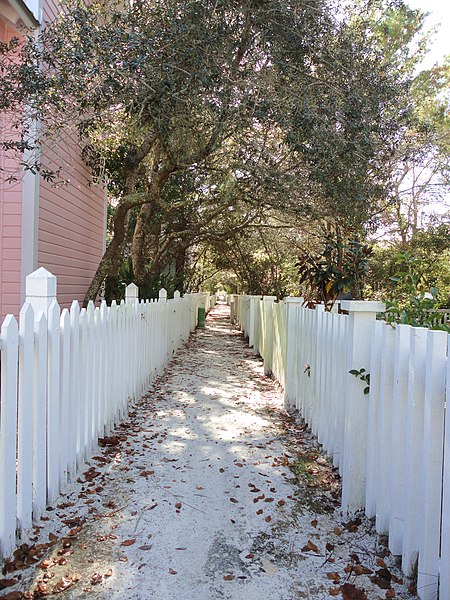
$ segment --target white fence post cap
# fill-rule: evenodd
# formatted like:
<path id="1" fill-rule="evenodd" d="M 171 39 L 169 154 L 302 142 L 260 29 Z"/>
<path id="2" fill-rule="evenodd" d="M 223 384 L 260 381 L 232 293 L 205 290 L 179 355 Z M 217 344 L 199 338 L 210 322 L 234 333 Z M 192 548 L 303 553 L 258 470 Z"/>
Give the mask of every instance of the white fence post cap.
<path id="1" fill-rule="evenodd" d="M 386 308 L 386 304 L 382 302 L 375 301 L 347 300 L 342 300 L 341 303 L 341 309 L 351 312 L 385 312 Z"/>
<path id="2" fill-rule="evenodd" d="M 284 300 L 287 303 L 299 303 L 303 302 L 303 298 L 297 297 L 287 296 L 289 297 L 285 297 Z"/>
<path id="3" fill-rule="evenodd" d="M 167 301 L 167 291 L 163 288 L 159 290 L 159 301 L 163 302 Z"/>
<path id="4" fill-rule="evenodd" d="M 137 285 L 133 283 L 130 283 L 126 288 L 125 293 L 125 297 L 127 302 L 134 302 L 138 300 L 138 293 L 139 289 Z"/>
<path id="5" fill-rule="evenodd" d="M 47 298 L 52 297 L 56 297 L 57 283 L 56 277 L 45 268 L 41 267 L 26 277 L 26 297 L 43 297 Z"/>
<path id="6" fill-rule="evenodd" d="M 177 289 L 174 293 L 174 299 L 180 299 L 181 295 L 179 291 Z"/>
<path id="7" fill-rule="evenodd" d="M 275 296 L 271 296 L 267 295 L 269 296 L 263 296 L 263 300 L 266 301 L 272 301 L 277 299 L 277 297 Z"/>

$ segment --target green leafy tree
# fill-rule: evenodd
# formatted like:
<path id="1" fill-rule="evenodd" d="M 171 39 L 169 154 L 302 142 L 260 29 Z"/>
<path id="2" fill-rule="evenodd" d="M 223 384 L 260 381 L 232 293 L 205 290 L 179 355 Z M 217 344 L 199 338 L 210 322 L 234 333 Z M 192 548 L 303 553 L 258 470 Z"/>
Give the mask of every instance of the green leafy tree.
<path id="1" fill-rule="evenodd" d="M 0 47 L 1 88 L 0 109 L 19 114 L 26 105 L 26 118 L 19 121 L 20 141 L 8 140 L 2 144 L 32 157 L 24 167 L 51 177 L 57 168 L 40 163 L 38 148 L 61 135 L 68 122 L 75 126 L 84 145 L 84 156 L 97 177 L 106 178 L 116 200 L 109 243 L 85 298 L 95 298 L 105 277 L 116 277 L 128 251 L 137 284 L 150 280 L 161 236 L 154 234 L 158 226 L 165 237 L 172 235 L 187 245 L 198 243 L 196 236 L 189 240 L 188 228 L 215 207 L 192 211 L 194 197 L 208 202 L 215 194 L 205 193 L 205 177 L 195 175 L 209 170 L 208 189 L 225 186 L 224 164 L 231 183 L 247 200 L 251 194 L 278 209 L 292 208 L 316 218 L 318 214 L 352 215 L 359 224 L 368 219 L 385 192 L 386 178 L 384 166 L 400 136 L 405 111 L 399 108 L 398 97 L 403 98 L 407 84 L 388 59 L 382 60 L 367 21 L 336 21 L 326 0 L 261 2 L 257 1 L 144 0 L 127 4 L 66 2 L 55 22 L 23 46 Z M 191 175 L 198 194 L 191 193 L 183 212 L 184 198 L 175 199 L 171 191 L 185 174 Z M 32 139 L 34 120 L 42 122 L 40 139 Z M 219 166 L 219 184 L 211 177 Z M 295 183 L 305 194 L 295 193 Z M 230 202 L 226 194 L 221 206 Z"/>
<path id="2" fill-rule="evenodd" d="M 385 315 L 386 320 L 391 323 L 401 323 L 416 326 L 423 326 L 435 329 L 442 329 L 450 333 L 450 326 L 445 324 L 441 325 L 436 323 L 439 319 L 439 315 L 436 311 L 438 305 L 437 301 L 438 291 L 435 287 L 428 288 L 425 284 L 425 279 L 420 260 L 406 251 L 395 255 L 394 258 L 399 269 L 391 279 L 394 284 L 392 294 L 387 303 L 387 309 Z"/>
<path id="3" fill-rule="evenodd" d="M 352 225 L 342 225 L 338 223 L 324 222 L 319 231 L 319 237 L 315 250 L 305 249 L 299 258 L 297 265 L 300 278 L 299 283 L 306 301 L 311 304 L 323 303 L 326 310 L 331 310 L 339 296 L 348 293 L 355 299 L 361 298 L 363 280 L 367 272 L 368 266 L 368 258 L 372 251 L 370 247 L 361 241 L 361 235 Z"/>

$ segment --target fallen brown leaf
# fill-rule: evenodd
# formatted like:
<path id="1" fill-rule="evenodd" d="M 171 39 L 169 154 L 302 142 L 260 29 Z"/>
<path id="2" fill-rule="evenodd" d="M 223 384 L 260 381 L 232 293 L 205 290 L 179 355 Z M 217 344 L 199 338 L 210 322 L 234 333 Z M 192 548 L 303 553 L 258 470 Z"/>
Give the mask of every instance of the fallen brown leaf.
<path id="1" fill-rule="evenodd" d="M 311 551 L 317 553 L 319 553 L 319 550 L 317 546 L 310 540 L 309 539 L 307 543 L 302 549 L 302 551 L 305 552 Z"/>
<path id="2" fill-rule="evenodd" d="M 335 588 L 330 588 L 329 591 L 330 596 L 336 596 L 340 595 L 341 591 L 341 588 L 339 587 Z"/>
<path id="3" fill-rule="evenodd" d="M 20 600 L 23 596 L 22 592 L 18 591 L 14 591 L 7 593 L 8 594 L 1 596 L 2 600 Z"/>
<path id="4" fill-rule="evenodd" d="M 73 581 L 72 578 L 64 577 L 62 577 L 55 585 L 53 589 L 53 593 L 60 593 L 64 591 L 73 585 Z"/>
<path id="5" fill-rule="evenodd" d="M 124 546 L 130 546 L 134 544 L 136 540 L 134 539 L 129 539 L 124 541 L 119 545 Z"/>
<path id="6" fill-rule="evenodd" d="M 1 579 L 0 582 L 0 590 L 2 590 L 17 584 L 18 582 L 19 584 L 19 580 L 14 578 L 10 578 L 12 579 Z"/>
<path id="7" fill-rule="evenodd" d="M 369 575 L 373 573 L 374 572 L 370 569 L 361 565 L 355 565 L 353 571 L 355 574 L 356 575 Z"/>
<path id="8" fill-rule="evenodd" d="M 96 572 L 91 576 L 90 581 L 91 585 L 95 585 L 101 582 L 103 578 L 103 577 L 100 573 Z"/>
<path id="9" fill-rule="evenodd" d="M 367 596 L 364 591 L 365 590 L 360 590 L 356 588 L 353 584 L 346 583 L 341 586 L 341 591 L 343 600 L 368 600 Z"/>
<path id="10" fill-rule="evenodd" d="M 224 576 L 223 579 L 227 581 L 230 581 L 235 579 L 235 576 L 230 574 L 228 574 Z"/>

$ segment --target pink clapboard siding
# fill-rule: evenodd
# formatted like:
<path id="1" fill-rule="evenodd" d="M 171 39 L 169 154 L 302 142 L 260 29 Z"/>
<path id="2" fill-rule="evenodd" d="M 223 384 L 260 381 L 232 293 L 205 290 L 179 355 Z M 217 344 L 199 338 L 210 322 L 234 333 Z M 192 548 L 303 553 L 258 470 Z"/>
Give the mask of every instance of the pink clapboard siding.
<path id="1" fill-rule="evenodd" d="M 68 128 L 65 140 L 43 150 L 43 164 L 52 167 L 62 167 L 63 183 L 56 185 L 41 180 L 40 191 L 38 237 L 38 265 L 46 268 L 57 277 L 58 293 L 58 300 L 62 307 L 68 307 L 74 299 L 82 301 L 103 253 L 106 223 L 105 202 L 106 198 L 103 186 L 89 185 L 89 172 L 82 160 L 76 133 Z M 53 21 L 60 9 L 59 0 L 43 0 L 43 24 Z"/>
<path id="2" fill-rule="evenodd" d="M 9 312 L 17 316 L 24 298 L 24 279 L 33 269 L 42 266 L 54 274 L 58 281 L 58 299 L 62 307 L 68 307 L 74 299 L 82 301 L 103 253 L 106 227 L 106 194 L 103 186 L 91 185 L 89 172 L 82 160 L 76 131 L 68 125 L 64 138 L 47 144 L 42 150 L 42 162 L 44 167 L 54 169 L 61 168 L 61 181 L 49 183 L 40 178 L 39 186 L 30 186 L 19 180 L 11 184 L 6 181 L 9 174 L 16 173 L 20 175 L 17 158 L 0 152 L 0 320 Z M 16 29 L 8 19 L 13 15 L 11 3 L 7 17 L 0 13 L 0 41 L 6 41 L 13 36 L 23 35 L 23 28 Z M 58 0 L 43 0 L 43 25 L 54 19 L 59 9 Z M 11 137 L 8 126 L 11 121 L 8 115 L 0 114 L 0 135 Z M 34 207 L 35 213 L 30 212 L 29 207 Z"/>
<path id="3" fill-rule="evenodd" d="M 70 180 L 66 183 L 55 185 L 41 180 L 38 237 L 38 265 L 46 268 L 57 277 L 58 287 L 58 300 L 63 307 L 68 307 L 74 299 L 82 301 L 103 253 L 105 230 L 105 191 L 101 186 L 89 185 L 89 174 L 80 157 L 77 145 L 73 143 L 60 150 L 59 157 L 63 159 L 64 177 Z"/>
<path id="4" fill-rule="evenodd" d="M 20 302 L 21 252 L 22 235 L 21 231 L 22 217 L 22 186 L 20 180 L 9 184 L 6 179 L 17 171 L 18 165 L 16 160 L 2 151 L 0 155 L 0 314 L 1 318 L 10 313 L 17 314 Z M 17 35 L 16 30 L 0 19 L 0 41 L 8 41 L 12 36 Z M 8 116 L 0 113 L 0 132 L 8 132 Z"/>

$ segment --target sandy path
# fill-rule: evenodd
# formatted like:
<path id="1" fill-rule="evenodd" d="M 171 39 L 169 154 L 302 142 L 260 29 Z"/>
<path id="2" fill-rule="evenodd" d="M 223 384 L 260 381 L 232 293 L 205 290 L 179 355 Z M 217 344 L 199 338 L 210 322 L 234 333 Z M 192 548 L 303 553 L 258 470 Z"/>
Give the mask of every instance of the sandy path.
<path id="1" fill-rule="evenodd" d="M 338 511 L 338 482 L 327 461 L 318 454 L 314 439 L 282 411 L 282 397 L 275 383 L 263 375 L 262 364 L 245 345 L 241 335 L 226 322 L 227 308 L 219 305 L 208 318 L 206 329 L 195 333 L 119 429 L 89 463 L 84 475 L 69 490 L 58 506 L 52 508 L 36 530 L 36 543 L 50 538 L 54 541 L 41 568 L 22 571 L 22 581 L 7 590 L 51 591 L 56 586 L 69 588 L 61 594 L 64 598 L 153 599 L 163 600 L 270 599 L 277 600 L 343 598 L 345 591 L 367 590 L 355 600 L 385 598 L 386 590 L 369 578 L 384 565 L 375 561 L 388 553 L 377 545 L 369 522 L 343 519 Z M 387 581 L 396 589 L 396 598 L 410 598 L 404 586 Z M 387 574 L 398 573 L 386 557 Z M 292 466 L 300 479 L 294 480 Z"/>

